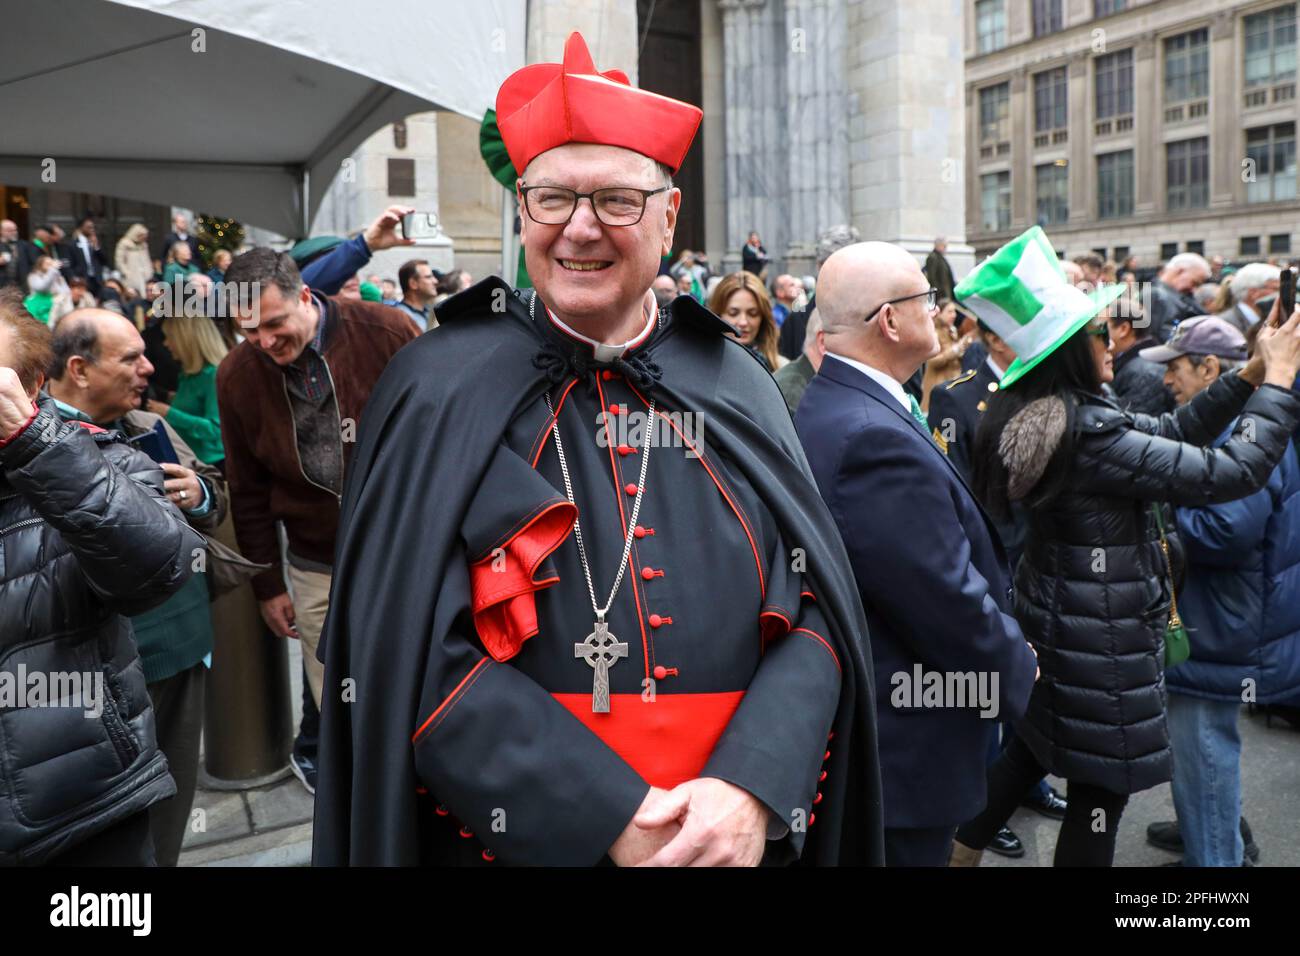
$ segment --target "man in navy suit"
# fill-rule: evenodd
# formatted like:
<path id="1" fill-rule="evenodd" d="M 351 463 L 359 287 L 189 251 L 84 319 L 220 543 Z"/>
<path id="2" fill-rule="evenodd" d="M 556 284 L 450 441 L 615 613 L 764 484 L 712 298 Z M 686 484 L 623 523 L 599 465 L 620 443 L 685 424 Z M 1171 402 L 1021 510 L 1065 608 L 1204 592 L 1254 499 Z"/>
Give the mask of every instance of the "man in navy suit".
<path id="1" fill-rule="evenodd" d="M 828 259 L 818 280 L 818 305 L 825 324 L 826 358 L 804 395 L 796 417 L 797 428 L 815 478 L 845 541 L 867 615 L 875 672 L 884 799 L 886 865 L 894 866 L 945 865 L 955 829 L 985 806 L 985 764 L 990 719 L 1015 720 L 1024 712 L 1037 671 L 1035 656 L 1013 617 L 1007 562 L 994 528 L 959 473 L 933 441 L 921 409 L 902 386 L 939 347 L 932 317 L 936 296 L 915 258 L 899 247 L 877 241 L 847 246 Z"/>

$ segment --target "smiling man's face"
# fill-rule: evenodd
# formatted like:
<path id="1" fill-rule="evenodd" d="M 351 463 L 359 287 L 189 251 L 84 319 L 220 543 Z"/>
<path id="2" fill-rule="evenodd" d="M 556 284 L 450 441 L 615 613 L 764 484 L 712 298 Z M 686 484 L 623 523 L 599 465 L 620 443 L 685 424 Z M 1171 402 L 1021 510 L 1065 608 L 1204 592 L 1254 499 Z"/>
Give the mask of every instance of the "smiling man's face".
<path id="1" fill-rule="evenodd" d="M 580 199 L 567 225 L 540 225 L 521 209 L 521 236 L 528 273 L 544 302 L 564 319 L 584 327 L 589 335 L 618 324 L 645 296 L 658 272 L 660 258 L 670 252 L 681 192 L 675 188 L 648 198 L 640 223 L 628 226 L 607 226 L 596 217 L 589 200 Z M 624 148 L 591 144 L 567 144 L 542 153 L 530 163 L 521 179 L 522 186 L 545 185 L 560 186 L 582 193 L 617 185 L 652 191 L 666 184 L 654 160 Z"/>

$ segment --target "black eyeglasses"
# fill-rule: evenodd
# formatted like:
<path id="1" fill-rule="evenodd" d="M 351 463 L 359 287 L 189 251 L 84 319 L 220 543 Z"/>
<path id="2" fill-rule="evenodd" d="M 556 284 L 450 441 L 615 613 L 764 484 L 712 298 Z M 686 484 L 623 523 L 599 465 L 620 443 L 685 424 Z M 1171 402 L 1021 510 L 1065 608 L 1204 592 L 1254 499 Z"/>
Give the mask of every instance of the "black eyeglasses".
<path id="1" fill-rule="evenodd" d="M 651 190 L 628 187 L 609 187 L 583 193 L 559 186 L 540 185 L 521 187 L 525 208 L 530 218 L 539 224 L 552 225 L 568 224 L 580 199 L 588 199 L 598 220 L 608 226 L 633 226 L 641 221 L 649 197 L 665 192 L 672 187 L 667 185 Z"/>
<path id="2" fill-rule="evenodd" d="M 864 323 L 870 322 L 885 305 L 895 304 L 926 296 L 926 308 L 930 311 L 934 311 L 937 307 L 939 290 L 932 287 L 926 291 L 908 296 L 898 298 L 884 302 L 863 319 Z"/>

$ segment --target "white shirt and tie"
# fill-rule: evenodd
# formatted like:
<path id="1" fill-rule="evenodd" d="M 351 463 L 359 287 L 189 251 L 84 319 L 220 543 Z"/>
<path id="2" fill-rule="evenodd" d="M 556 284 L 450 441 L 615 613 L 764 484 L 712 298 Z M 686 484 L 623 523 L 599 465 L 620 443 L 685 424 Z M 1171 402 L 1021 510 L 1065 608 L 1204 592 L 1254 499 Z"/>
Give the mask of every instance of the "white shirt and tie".
<path id="1" fill-rule="evenodd" d="M 827 350 L 825 354 L 842 362 L 858 370 L 869 377 L 883 388 L 896 399 L 908 414 L 912 415 L 912 403 L 902 384 L 886 373 L 861 362 Z"/>

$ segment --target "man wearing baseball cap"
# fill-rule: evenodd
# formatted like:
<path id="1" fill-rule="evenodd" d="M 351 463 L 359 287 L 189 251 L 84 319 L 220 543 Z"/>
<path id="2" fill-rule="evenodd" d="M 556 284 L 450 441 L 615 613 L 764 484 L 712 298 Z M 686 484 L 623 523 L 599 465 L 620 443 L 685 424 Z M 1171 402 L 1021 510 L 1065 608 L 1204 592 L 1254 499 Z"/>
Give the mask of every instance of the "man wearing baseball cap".
<path id="1" fill-rule="evenodd" d="M 323 655 L 326 673 L 314 853 L 317 864 L 754 865 L 760 862 L 879 863 L 883 855 L 873 693 L 865 618 L 839 532 L 817 490 L 779 389 L 723 321 L 684 295 L 661 311 L 650 287 L 671 244 L 683 194 L 673 183 L 703 116 L 697 107 L 632 87 L 623 72 L 598 70 L 580 34 L 565 44 L 563 62 L 528 65 L 506 79 L 496 101 L 499 128 L 518 177 L 522 245 L 535 292 L 524 295 L 492 277 L 441 303 L 438 327 L 404 349 L 371 395 L 342 502 L 343 519 Z"/>
<path id="2" fill-rule="evenodd" d="M 1174 756 L 1172 790 L 1177 820 L 1150 824 L 1147 840 L 1160 848 L 1184 853 L 1183 866 L 1238 867 L 1257 860 L 1260 854 L 1242 812 L 1239 713 L 1244 698 L 1263 705 L 1293 699 L 1300 690 L 1300 630 L 1294 609 L 1300 604 L 1300 461 L 1290 447 L 1261 490 L 1236 501 L 1177 509 L 1178 530 L 1187 552 L 1187 577 L 1177 601 L 1191 629 L 1191 658 L 1166 672 L 1170 741 Z M 1248 347 L 1238 327 L 1223 318 L 1207 316 L 1183 321 L 1167 345 L 1143 350 L 1143 358 L 1167 364 L 1165 381 L 1183 406 L 1223 375 L 1245 363 Z M 1224 445 L 1232 431 L 1230 426 L 1214 445 Z"/>
<path id="3" fill-rule="evenodd" d="M 1216 380 L 1220 375 L 1244 365 L 1247 358 L 1246 342 L 1240 331 L 1227 321 L 1216 316 L 1202 316 L 1184 320 L 1177 327 L 1168 344 L 1141 349 L 1139 356 L 1144 360 L 1166 366 L 1164 381 L 1179 405 L 1185 404 Z"/>

